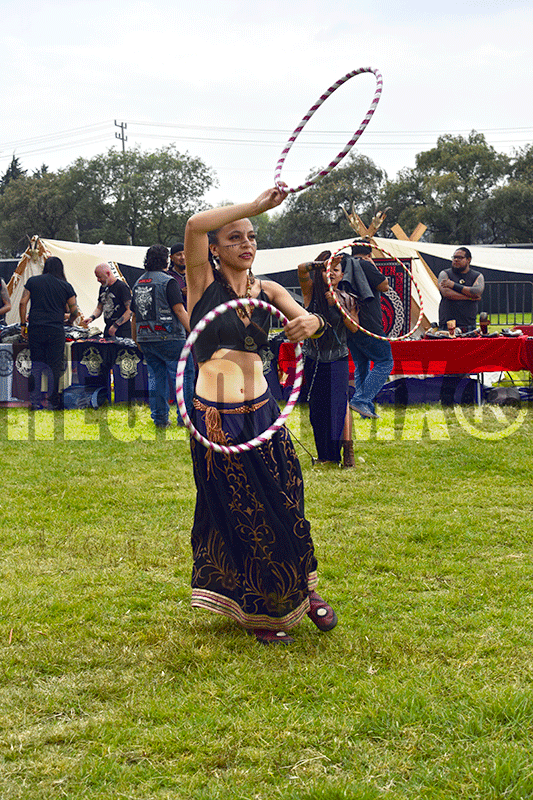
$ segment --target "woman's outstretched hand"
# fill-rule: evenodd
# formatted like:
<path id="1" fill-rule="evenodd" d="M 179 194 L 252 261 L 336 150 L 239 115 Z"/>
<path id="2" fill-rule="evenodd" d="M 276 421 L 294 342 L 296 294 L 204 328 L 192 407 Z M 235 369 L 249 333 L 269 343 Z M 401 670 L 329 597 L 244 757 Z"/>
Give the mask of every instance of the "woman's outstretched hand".
<path id="1" fill-rule="evenodd" d="M 314 314 L 305 313 L 291 319 L 284 327 L 285 336 L 292 342 L 299 342 L 313 335 L 321 326 L 321 320 Z"/>

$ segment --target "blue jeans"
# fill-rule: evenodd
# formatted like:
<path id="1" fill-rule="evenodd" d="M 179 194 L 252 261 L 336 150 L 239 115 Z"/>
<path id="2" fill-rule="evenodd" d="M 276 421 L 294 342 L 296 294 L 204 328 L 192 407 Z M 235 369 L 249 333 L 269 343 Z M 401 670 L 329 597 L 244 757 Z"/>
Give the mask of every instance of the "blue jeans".
<path id="1" fill-rule="evenodd" d="M 347 342 L 355 367 L 354 382 L 355 390 L 351 400 L 361 402 L 369 406 L 373 411 L 373 401 L 387 380 L 392 370 L 394 364 L 390 342 L 373 338 L 359 330 L 353 333 L 348 333 Z M 370 361 L 374 362 L 374 367 L 370 370 Z"/>
<path id="2" fill-rule="evenodd" d="M 155 424 L 161 425 L 167 424 L 169 417 L 169 395 L 175 392 L 177 366 L 185 341 L 184 339 L 175 341 L 165 341 L 141 342 L 140 346 L 148 367 L 148 385 L 151 416 Z M 184 397 L 188 415 L 192 413 L 192 400 L 194 388 L 194 367 L 192 356 L 188 356 L 184 373 Z M 178 420 L 182 418 L 177 410 Z"/>

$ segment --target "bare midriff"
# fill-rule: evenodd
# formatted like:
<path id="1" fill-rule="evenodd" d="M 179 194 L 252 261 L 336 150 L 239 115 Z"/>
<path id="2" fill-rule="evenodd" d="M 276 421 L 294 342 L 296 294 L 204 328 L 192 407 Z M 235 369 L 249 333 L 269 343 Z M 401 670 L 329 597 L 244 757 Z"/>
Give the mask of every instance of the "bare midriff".
<path id="1" fill-rule="evenodd" d="M 215 352 L 209 361 L 200 363 L 196 385 L 196 393 L 200 398 L 219 403 L 239 403 L 243 401 L 250 401 L 262 395 L 267 389 L 267 383 L 263 371 L 263 364 L 261 358 L 254 353 L 224 349 L 220 349 Z"/>

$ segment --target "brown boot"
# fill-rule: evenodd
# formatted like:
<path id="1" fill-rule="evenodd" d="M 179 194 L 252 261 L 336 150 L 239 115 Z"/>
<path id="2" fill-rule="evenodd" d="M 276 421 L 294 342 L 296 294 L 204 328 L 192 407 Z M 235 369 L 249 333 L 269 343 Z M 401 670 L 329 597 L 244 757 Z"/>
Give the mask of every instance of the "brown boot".
<path id="1" fill-rule="evenodd" d="M 355 461 L 353 445 L 353 441 L 351 440 L 342 440 L 341 443 L 343 450 L 343 467 L 346 468 L 351 467 L 355 467 Z"/>

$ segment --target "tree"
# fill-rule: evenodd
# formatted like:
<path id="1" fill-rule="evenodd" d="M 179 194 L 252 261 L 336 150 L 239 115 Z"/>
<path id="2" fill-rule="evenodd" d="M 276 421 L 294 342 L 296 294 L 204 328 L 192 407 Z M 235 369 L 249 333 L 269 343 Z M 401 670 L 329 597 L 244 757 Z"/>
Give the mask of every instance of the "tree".
<path id="1" fill-rule="evenodd" d="M 369 222 L 376 209 L 381 186 L 386 176 L 368 157 L 358 154 L 349 154 L 345 164 L 337 167 L 311 187 L 299 193 L 290 195 L 282 212 L 272 216 L 264 232 L 265 236 L 261 244 L 268 247 L 286 247 L 345 239 L 355 235 L 340 206 L 350 211 L 353 203 L 357 213 Z"/>
<path id="2" fill-rule="evenodd" d="M 487 232 L 485 239 L 486 243 L 521 243 L 533 241 L 533 185 L 519 181 L 511 181 L 507 185 L 497 188 L 487 203 L 485 209 L 485 224 Z"/>
<path id="3" fill-rule="evenodd" d="M 111 150 L 90 160 L 78 159 L 70 169 L 71 178 L 77 185 L 85 187 L 84 198 L 78 209 L 78 220 L 81 239 L 90 242 L 103 240 L 109 243 L 125 243 L 148 246 L 155 243 L 169 244 L 182 234 L 188 217 L 203 207 L 202 199 L 206 191 L 217 182 L 214 174 L 201 159 L 179 153 L 173 144 L 150 153 L 142 152 L 139 147 L 123 153 Z"/>
<path id="4" fill-rule="evenodd" d="M 71 182 L 68 172 L 50 173 L 41 171 L 30 177 L 23 176 L 9 182 L 4 191 L 0 196 L 0 247 L 4 253 L 13 257 L 19 255 L 25 248 L 30 237 L 36 234 L 44 238 L 76 239 L 76 216 L 75 211 L 80 201 L 80 188 Z"/>
<path id="5" fill-rule="evenodd" d="M 510 171 L 510 178 L 507 184 L 496 188 L 486 203 L 485 212 L 485 223 L 487 231 L 486 241 L 490 243 L 496 242 L 507 243 L 533 242 L 533 145 L 528 145 L 516 152 L 511 162 Z"/>
<path id="6" fill-rule="evenodd" d="M 487 144 L 484 135 L 473 131 L 467 137 L 446 135 L 438 138 L 436 147 L 417 155 L 415 169 L 401 172 L 398 181 L 388 183 L 383 194 L 382 203 L 388 205 L 396 205 L 399 223 L 409 227 L 421 221 L 428 226 L 428 233 L 433 241 L 454 244 L 466 244 L 481 241 L 483 237 L 485 204 L 493 191 L 508 173 L 510 166 L 508 157 L 497 152 Z"/>
<path id="7" fill-rule="evenodd" d="M 511 180 L 530 184 L 533 183 L 533 144 L 530 144 L 525 147 L 518 150 L 512 162 L 510 172 Z"/>
<path id="8" fill-rule="evenodd" d="M 0 180 L 0 194 L 3 194 L 10 182 L 25 176 L 26 171 L 21 168 L 18 158 L 13 154 L 12 160 L 6 172 Z"/>

